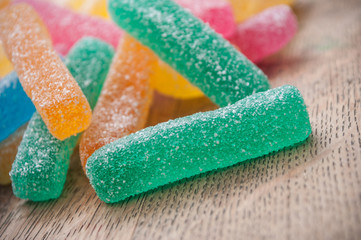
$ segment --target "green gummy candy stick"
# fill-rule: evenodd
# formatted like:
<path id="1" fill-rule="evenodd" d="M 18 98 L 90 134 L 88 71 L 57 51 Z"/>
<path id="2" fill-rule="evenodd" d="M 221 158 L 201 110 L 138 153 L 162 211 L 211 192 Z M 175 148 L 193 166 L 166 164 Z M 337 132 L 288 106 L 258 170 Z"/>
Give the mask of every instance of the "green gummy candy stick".
<path id="1" fill-rule="evenodd" d="M 267 78 L 260 69 L 259 69 L 229 43 L 207 25 L 171 0 L 109 0 L 108 4 L 109 12 L 112 18 L 118 25 L 143 44 L 147 46 L 155 52 L 163 61 L 167 63 L 200 89 L 214 102 L 220 106 L 226 106 L 254 93 L 268 90 L 270 86 Z"/>
<path id="2" fill-rule="evenodd" d="M 230 166 L 243 161 L 259 157 L 295 144 L 306 139 L 311 132 L 311 128 L 307 111 L 302 97 L 298 89 L 292 86 L 284 86 L 279 88 L 250 96 L 232 105 L 214 111 L 195 114 L 150 127 L 120 139 L 103 147 L 95 152 L 88 160 L 86 167 L 86 171 L 91 183 L 100 199 L 109 203 L 121 201 L 129 197 L 181 179 L 190 177 L 205 172 Z"/>
<path id="3" fill-rule="evenodd" d="M 34 201 L 43 201 L 58 198 L 62 191 L 65 181 L 71 155 L 76 145 L 80 135 L 73 136 L 63 141 L 58 140 L 51 135 L 39 114 L 36 112 L 31 119 L 22 141 L 19 147 L 18 152 L 10 173 L 13 191 L 17 197 Z M 78 83 L 88 100 L 92 108 L 94 107 L 98 98 L 114 54 L 113 48 L 106 43 L 94 38 L 82 38 L 72 49 L 69 53 L 65 63 L 71 73 Z"/>

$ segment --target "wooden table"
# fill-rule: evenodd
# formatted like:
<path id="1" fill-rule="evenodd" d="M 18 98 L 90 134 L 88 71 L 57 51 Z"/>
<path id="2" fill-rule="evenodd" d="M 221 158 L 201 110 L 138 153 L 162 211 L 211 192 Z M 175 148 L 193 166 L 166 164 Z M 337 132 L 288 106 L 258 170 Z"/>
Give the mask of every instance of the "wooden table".
<path id="1" fill-rule="evenodd" d="M 37 203 L 20 200 L 13 196 L 10 186 L 0 188 L 0 239 L 145 239 L 351 239 L 361 239 L 361 42 L 361 0 L 340 1 L 336 0 L 298 0 L 295 5 L 295 11 L 299 19 L 299 31 L 294 40 L 280 53 L 264 61 L 260 66 L 270 78 L 273 87 L 289 84 L 297 86 L 304 96 L 310 115 L 313 133 L 306 143 L 301 146 L 237 165 L 211 174 L 206 174 L 135 197 L 119 204 L 107 205 L 98 199 L 81 169 L 77 149 L 74 154 L 63 194 L 58 200 Z M 149 125 L 186 115 L 216 108 L 205 98 L 186 101 L 176 100 L 156 94 L 149 119 Z"/>

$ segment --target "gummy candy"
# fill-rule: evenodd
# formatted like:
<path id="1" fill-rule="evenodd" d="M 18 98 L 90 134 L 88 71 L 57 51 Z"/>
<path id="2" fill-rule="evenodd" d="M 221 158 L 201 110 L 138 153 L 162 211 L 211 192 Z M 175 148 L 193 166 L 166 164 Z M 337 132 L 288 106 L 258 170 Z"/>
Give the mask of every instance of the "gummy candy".
<path id="1" fill-rule="evenodd" d="M 237 23 L 244 21 L 250 17 L 270 7 L 283 4 L 291 5 L 294 1 L 295 0 L 228 0 L 232 6 L 235 17 Z"/>
<path id="2" fill-rule="evenodd" d="M 84 168 L 89 156 L 97 149 L 126 135 L 144 128 L 152 98 L 153 91 L 150 86 L 149 81 L 149 76 L 151 73 L 153 63 L 157 61 L 157 57 L 148 49 L 126 34 L 121 41 L 115 56 L 98 102 L 95 108 L 92 121 L 90 126 L 84 133 L 81 139 L 80 146 L 80 157 Z"/>
<path id="3" fill-rule="evenodd" d="M 205 172 L 230 166 L 243 161 L 259 157 L 295 144 L 306 139 L 311 132 L 311 128 L 307 111 L 302 97 L 298 89 L 292 86 L 285 86 L 252 95 L 234 104 L 214 111 L 195 114 L 150 127 L 122 138 L 107 145 L 96 151 L 88 160 L 86 167 L 86 173 L 99 198 L 108 203 L 117 202 L 132 196 L 181 179 L 186 178 Z"/>
<path id="4" fill-rule="evenodd" d="M 290 41 L 297 31 L 297 20 L 290 7 L 286 5 L 281 5 L 279 6 L 271 7 L 240 24 L 237 29 L 236 34 L 231 38 L 231 42 L 239 48 L 242 53 L 254 62 L 258 62 L 268 56 L 278 51 Z"/>
<path id="5" fill-rule="evenodd" d="M 7 138 L 11 134 L 17 130 L 22 125 L 29 121 L 35 111 L 35 108 L 32 102 L 26 94 L 23 89 L 15 72 L 13 72 L 0 81 L 0 142 Z"/>
<path id="6" fill-rule="evenodd" d="M 193 14 L 207 23 L 217 32 L 221 34 L 225 38 L 230 38 L 235 33 L 236 27 L 231 7 L 227 1 L 217 0 L 176 0 L 175 2 L 185 8 L 189 9 Z M 204 95 L 197 87 L 189 83 L 188 81 L 162 61 L 159 61 L 155 68 L 155 72 L 151 79 L 152 86 L 159 92 L 163 94 L 183 99 L 200 97 Z"/>
<path id="7" fill-rule="evenodd" d="M 27 124 L 25 124 L 19 128 L 12 134 L 6 139 L 0 143 L 0 185 L 5 185 L 10 184 L 11 180 L 10 179 L 9 173 L 11 169 L 11 166 L 15 158 L 17 151 L 19 145 L 22 139 L 24 133 L 26 129 Z"/>
<path id="8" fill-rule="evenodd" d="M 48 28 L 54 44 L 54 49 L 63 55 L 66 55 L 71 47 L 80 39 L 86 36 L 90 36 L 98 38 L 110 44 L 114 47 L 117 47 L 120 38 L 123 32 L 113 23 L 104 19 L 99 18 L 76 13 L 68 9 L 56 5 L 49 2 L 45 2 L 40 0 L 16 0 L 13 2 L 24 2 L 30 4 L 38 13 L 41 16 Z"/>
<path id="9" fill-rule="evenodd" d="M 259 69 L 238 51 L 228 42 L 215 32 L 207 25 L 203 23 L 189 12 L 170 0 L 109 0 L 109 12 L 114 21 L 132 36 L 151 49 L 160 57 L 160 59 L 167 63 L 200 89 L 213 101 L 220 106 L 225 106 L 233 103 L 251 94 L 269 89 L 269 84 L 267 78 L 260 69 Z"/>
<path id="10" fill-rule="evenodd" d="M 281 5 L 267 9 L 242 23 L 238 27 L 236 32 L 233 36 L 228 38 L 247 58 L 253 62 L 258 62 L 262 60 L 266 57 L 278 51 L 290 41 L 297 31 L 297 20 L 291 9 L 286 5 Z M 174 70 L 168 70 L 169 68 L 165 63 L 159 62 L 155 69 L 155 73 L 151 78 L 152 85 L 157 91 L 163 94 L 173 96 L 177 98 L 193 98 L 202 96 L 203 94 L 200 90 L 191 84 Z"/>
<path id="11" fill-rule="evenodd" d="M 53 136 L 61 140 L 65 139 L 84 130 L 90 125 L 91 115 L 91 110 L 86 98 L 66 67 L 53 49 L 48 33 L 41 20 L 33 9 L 28 4 L 16 4 L 3 9 L 0 14 L 0 36 L 6 53 L 13 64 L 24 90 L 30 98 Z"/>
<path id="12" fill-rule="evenodd" d="M 177 3 L 190 10 L 193 14 L 209 24 L 217 32 L 221 34 L 226 38 L 231 37 L 236 30 L 236 26 L 233 17 L 232 9 L 227 1 L 223 0 L 176 0 Z M 159 61 L 154 67 L 154 73 L 151 77 L 151 85 L 160 93 L 178 98 L 183 98 L 183 99 L 200 97 L 204 95 L 199 89 L 191 84 L 183 77 L 162 61 Z M 106 9 L 106 0 L 97 0 L 85 1 L 81 0 L 71 4 L 72 7 L 82 12 L 108 18 L 108 13 Z"/>
<path id="13" fill-rule="evenodd" d="M 209 24 L 214 30 L 222 35 L 226 38 L 230 37 L 236 29 L 236 25 L 233 14 L 231 6 L 226 0 L 175 0 L 175 2 L 192 12 L 196 16 L 201 19 L 205 22 Z M 100 16 L 100 17 L 109 18 L 106 4 L 106 0 L 80 0 L 76 1 L 71 1 L 70 7 L 79 11 L 83 13 Z"/>
<path id="14" fill-rule="evenodd" d="M 51 135 L 46 127 L 39 114 L 35 113 L 30 121 L 20 146 L 10 174 L 12 182 L 13 191 L 15 195 L 21 198 L 36 201 L 42 201 L 56 198 L 60 196 L 64 185 L 69 164 L 69 160 L 78 140 L 80 135 L 73 136 L 63 141 L 58 140 Z M 94 107 L 107 73 L 114 52 L 111 46 L 99 40 L 90 38 L 86 38 L 79 41 L 72 49 L 69 53 L 65 63 L 79 84 L 84 93 L 88 98 L 90 106 Z"/>

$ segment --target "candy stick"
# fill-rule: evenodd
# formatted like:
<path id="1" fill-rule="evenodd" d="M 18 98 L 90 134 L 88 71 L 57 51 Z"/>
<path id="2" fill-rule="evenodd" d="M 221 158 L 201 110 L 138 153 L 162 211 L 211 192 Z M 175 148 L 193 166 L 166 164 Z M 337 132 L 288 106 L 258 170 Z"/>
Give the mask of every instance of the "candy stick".
<path id="1" fill-rule="evenodd" d="M 269 86 L 267 78 L 260 70 L 219 35 L 214 32 L 211 28 L 203 23 L 189 12 L 170 0 L 109 0 L 109 11 L 111 16 L 116 23 L 131 35 L 154 51 L 163 61 L 167 63 L 200 89 L 213 101 L 220 106 L 225 106 L 254 93 L 267 90 Z"/>
<path id="2" fill-rule="evenodd" d="M 240 24 L 237 29 L 236 34 L 231 38 L 231 42 L 237 46 L 243 54 L 244 53 L 252 62 L 258 62 L 268 56 L 278 51 L 290 41 L 297 31 L 297 20 L 290 7 L 286 5 L 281 5 L 279 6 L 271 7 Z"/>
<path id="3" fill-rule="evenodd" d="M 30 4 L 39 14 L 48 28 L 53 41 L 54 47 L 61 55 L 66 55 L 71 47 L 79 40 L 83 37 L 90 36 L 98 38 L 110 44 L 114 47 L 117 47 L 120 38 L 123 32 L 114 24 L 106 20 L 99 18 L 76 13 L 72 11 L 49 2 L 45 2 L 40 0 L 15 0 L 15 2 L 24 2 Z"/>
<path id="4" fill-rule="evenodd" d="M 231 6 L 226 0 L 175 0 L 176 3 L 187 9 L 193 13 L 194 15 L 210 25 L 214 30 L 222 35 L 226 38 L 230 37 L 236 29 L 236 25 L 233 14 Z M 71 7 L 83 13 L 100 16 L 100 17 L 109 18 L 106 4 L 106 0 L 82 0 L 78 1 L 71 2 Z"/>
<path id="5" fill-rule="evenodd" d="M 224 38 L 228 38 L 232 37 L 236 29 L 236 26 L 231 8 L 228 2 L 224 0 L 175 0 L 176 3 L 189 10 L 197 17 L 207 23 L 217 32 L 221 34 Z M 194 98 L 203 96 L 203 93 L 198 88 L 191 84 L 177 72 L 169 67 L 168 65 L 161 61 L 155 66 L 155 71 L 151 79 L 152 86 L 158 91 L 163 94 L 183 99 Z"/>
<path id="6" fill-rule="evenodd" d="M 233 36 L 228 38 L 247 58 L 253 62 L 258 62 L 281 49 L 290 41 L 297 31 L 297 21 L 291 9 L 286 5 L 281 5 L 272 7 L 257 14 L 239 25 L 236 32 Z M 154 88 L 162 94 L 169 95 L 178 98 L 193 98 L 203 96 L 202 92 L 173 70 L 169 70 L 169 68 L 165 63 L 159 62 L 155 69 L 155 74 L 152 75 L 151 81 Z"/>
<path id="7" fill-rule="evenodd" d="M 235 17 L 237 23 L 244 21 L 250 17 L 270 7 L 278 5 L 283 4 L 291 5 L 292 4 L 294 0 L 228 0 L 232 6 Z"/>
<path id="8" fill-rule="evenodd" d="M 178 180 L 213 170 L 227 167 L 246 160 L 256 158 L 298 143 L 306 139 L 311 132 L 311 128 L 308 115 L 302 97 L 297 88 L 290 86 L 283 87 L 252 95 L 230 106 L 210 112 L 200 113 L 171 121 L 147 128 L 111 143 L 96 151 L 88 160 L 86 167 L 86 171 L 91 183 L 100 199 L 108 203 L 117 202 L 132 196 Z"/>
<path id="9" fill-rule="evenodd" d="M 30 120 L 35 111 L 35 108 L 32 102 L 26 94 L 23 89 L 15 72 L 13 72 L 0 81 L 0 142 L 7 138 L 11 134 L 14 132 L 21 126 Z"/>
<path id="10" fill-rule="evenodd" d="M 0 36 L 6 53 L 13 64 L 24 90 L 32 101 L 47 127 L 53 136 L 61 140 L 65 139 L 84 130 L 89 126 L 91 117 L 91 110 L 86 98 L 76 82 L 53 49 L 48 33 L 41 20 L 33 9 L 28 4 L 16 4 L 3 9 L 0 14 Z"/>
<path id="11" fill-rule="evenodd" d="M 86 130 L 81 139 L 80 146 L 80 157 L 84 168 L 88 158 L 94 151 L 103 146 L 129 134 L 144 128 L 152 98 L 152 91 L 149 81 L 149 75 L 151 74 L 152 66 L 158 59 L 150 50 L 143 46 L 128 35 L 126 35 L 121 41 L 115 56 L 98 102 L 94 111 L 93 118 L 90 127 Z"/>
<path id="12" fill-rule="evenodd" d="M 17 153 L 18 147 L 19 146 L 27 126 L 27 124 L 25 124 L 19 128 L 12 134 L 6 139 L 0 143 L 0 185 L 5 185 L 10 184 L 11 180 L 10 179 L 9 173 L 11 169 L 12 164 L 14 161 Z"/>
<path id="13" fill-rule="evenodd" d="M 191 0 L 176 0 L 177 3 L 191 11 L 193 14 L 207 23 L 217 32 L 221 34 L 226 38 L 230 38 L 234 33 L 236 29 L 236 25 L 233 18 L 232 10 L 229 3 L 224 0 L 199 0 L 195 1 Z M 194 98 L 203 96 L 203 93 L 196 87 L 191 84 L 183 77 L 162 61 L 159 61 L 154 67 L 154 73 L 151 77 L 151 81 L 152 87 L 156 89 L 160 93 L 178 98 L 188 99 L 189 98 Z M 82 12 L 107 18 L 109 18 L 106 6 L 106 0 L 91 0 L 89 1 L 81 1 L 81 3 L 77 4 L 72 3 L 72 7 Z"/>
<path id="14" fill-rule="evenodd" d="M 64 185 L 69 164 L 69 160 L 79 138 L 79 135 L 61 141 L 53 137 L 46 127 L 39 114 L 35 113 L 30 121 L 21 144 L 10 174 L 14 194 L 20 198 L 36 201 L 42 201 L 57 198 L 60 196 Z M 108 44 L 92 38 L 85 38 L 77 43 L 70 52 L 66 60 L 66 65 L 77 81 L 88 99 L 91 107 L 94 107 L 107 73 L 114 51 Z"/>

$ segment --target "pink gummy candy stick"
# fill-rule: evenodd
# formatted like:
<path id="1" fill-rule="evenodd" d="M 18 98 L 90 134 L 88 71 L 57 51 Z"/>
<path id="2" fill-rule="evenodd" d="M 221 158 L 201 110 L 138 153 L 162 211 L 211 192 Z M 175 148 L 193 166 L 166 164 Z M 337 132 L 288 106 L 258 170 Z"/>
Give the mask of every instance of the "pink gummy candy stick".
<path id="1" fill-rule="evenodd" d="M 231 6 L 226 0 L 175 0 L 175 2 L 185 8 L 189 9 L 194 15 L 210 25 L 214 30 L 220 34 L 225 38 L 231 37 L 234 33 L 236 29 L 236 25 L 233 14 Z"/>
<path id="2" fill-rule="evenodd" d="M 96 17 L 79 14 L 72 11 L 51 3 L 38 0 L 15 0 L 14 3 L 24 2 L 29 4 L 36 10 L 47 26 L 50 34 L 52 38 L 55 50 L 62 55 L 66 55 L 72 46 L 80 39 L 85 36 L 90 36 L 99 38 L 107 42 L 115 47 L 117 47 L 120 38 L 122 34 L 122 32 L 116 25 L 109 21 Z"/>
<path id="3" fill-rule="evenodd" d="M 268 56 L 278 51 L 290 41 L 297 31 L 297 20 L 290 7 L 286 5 L 280 5 L 278 6 L 272 7 L 256 15 L 238 26 L 235 35 L 229 39 L 232 43 L 238 47 L 240 51 L 252 61 L 254 62 L 258 62 Z"/>

